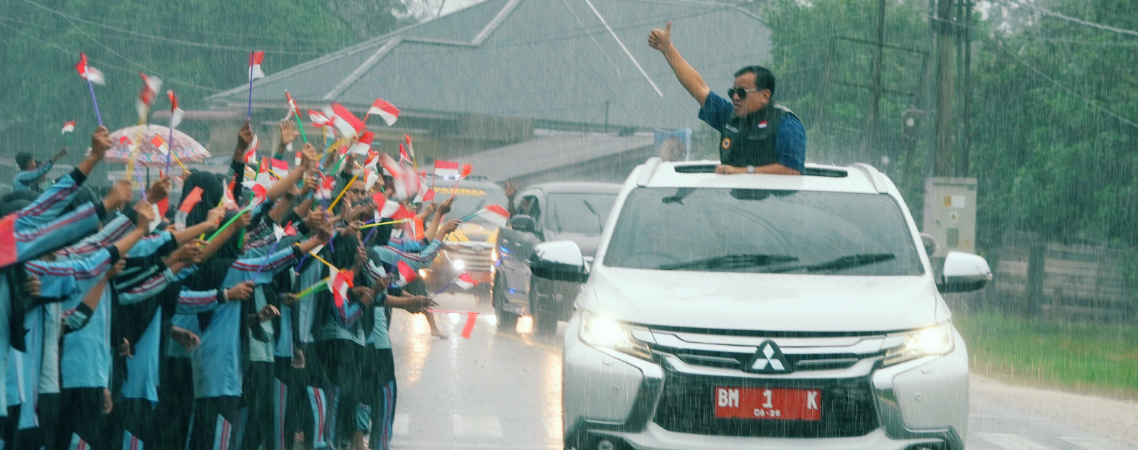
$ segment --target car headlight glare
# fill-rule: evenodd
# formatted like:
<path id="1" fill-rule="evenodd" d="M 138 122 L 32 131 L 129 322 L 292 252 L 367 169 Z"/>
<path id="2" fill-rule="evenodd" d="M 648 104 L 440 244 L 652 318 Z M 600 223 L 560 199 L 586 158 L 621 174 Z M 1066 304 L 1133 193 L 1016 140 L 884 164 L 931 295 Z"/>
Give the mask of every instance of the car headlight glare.
<path id="1" fill-rule="evenodd" d="M 954 348 L 953 330 L 950 321 L 942 324 L 905 333 L 901 345 L 888 350 L 885 355 L 884 365 L 888 366 L 897 364 L 926 356 L 941 355 L 951 352 Z"/>
<path id="2" fill-rule="evenodd" d="M 643 359 L 651 359 L 651 351 L 647 344 L 635 338 L 632 334 L 633 330 L 639 328 L 627 325 L 612 319 L 589 312 L 585 312 L 582 317 L 579 335 L 582 341 L 593 347 L 611 349 Z"/>
<path id="3" fill-rule="evenodd" d="M 460 259 L 457 259 L 451 262 L 455 271 L 460 271 L 464 270 L 465 266 L 465 265 L 464 261 Z"/>

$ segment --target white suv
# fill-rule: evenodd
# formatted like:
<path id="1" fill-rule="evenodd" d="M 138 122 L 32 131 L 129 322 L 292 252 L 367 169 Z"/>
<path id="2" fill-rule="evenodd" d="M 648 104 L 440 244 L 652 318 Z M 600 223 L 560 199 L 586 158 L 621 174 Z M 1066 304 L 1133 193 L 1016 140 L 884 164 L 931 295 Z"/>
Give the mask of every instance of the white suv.
<path id="1" fill-rule="evenodd" d="M 969 408 L 967 351 L 941 293 L 978 290 L 992 277 L 987 263 L 979 256 L 953 252 L 945 258 L 943 274 L 935 276 L 908 208 L 890 179 L 866 164 L 843 167 L 807 165 L 803 176 L 713 174 L 714 163 L 666 163 L 654 158 L 633 170 L 618 196 L 591 268 L 587 266 L 575 244 L 567 241 L 539 244 L 530 260 L 534 276 L 566 281 L 584 281 L 565 335 L 563 370 L 563 414 L 566 448 L 592 449 L 860 448 L 871 449 L 964 449 Z"/>

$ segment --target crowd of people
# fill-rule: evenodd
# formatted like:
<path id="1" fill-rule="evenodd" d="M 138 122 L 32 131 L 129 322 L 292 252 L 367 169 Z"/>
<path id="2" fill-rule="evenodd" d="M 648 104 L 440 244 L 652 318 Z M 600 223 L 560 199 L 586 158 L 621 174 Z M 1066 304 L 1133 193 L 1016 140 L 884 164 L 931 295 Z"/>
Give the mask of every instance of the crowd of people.
<path id="1" fill-rule="evenodd" d="M 84 183 L 112 145 L 107 129 L 100 126 L 91 137 L 91 153 L 76 168 L 39 192 L 34 183 L 51 165 L 25 161 L 23 187 L 0 200 L 0 244 L 4 245 L 0 283 L 0 362 L 6 365 L 0 399 L 6 403 L 2 449 L 272 449 L 310 448 L 387 449 L 390 443 L 397 392 L 388 326 L 394 307 L 414 313 L 425 311 L 435 304 L 400 266 L 415 270 L 430 263 L 459 221 L 443 221 L 451 202 L 420 204 L 401 199 L 425 226 L 420 233 L 380 216 L 395 194 L 390 176 L 358 176 L 368 170 L 345 156 L 335 168 L 308 143 L 290 171 L 260 185 L 246 182 L 247 150 L 255 139 L 248 123 L 240 131 L 228 175 L 193 170 L 182 173 L 180 198 L 170 198 L 175 181 L 166 175 L 137 195 L 129 181 L 120 181 L 101 194 Z M 335 199 L 319 192 L 326 177 L 336 177 Z M 281 142 L 287 145 L 297 134 L 283 124 Z M 164 214 L 155 205 L 165 200 L 170 206 Z"/>

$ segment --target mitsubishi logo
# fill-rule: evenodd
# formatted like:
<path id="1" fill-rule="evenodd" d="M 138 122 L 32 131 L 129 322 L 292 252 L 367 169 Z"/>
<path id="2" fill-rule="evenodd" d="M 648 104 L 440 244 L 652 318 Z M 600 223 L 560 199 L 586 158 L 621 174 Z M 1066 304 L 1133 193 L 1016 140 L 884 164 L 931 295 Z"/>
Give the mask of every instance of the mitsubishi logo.
<path id="1" fill-rule="evenodd" d="M 759 345 L 759 349 L 751 361 L 749 368 L 750 372 L 775 374 L 776 373 L 789 373 L 791 370 L 787 362 L 785 357 L 777 345 L 772 341 L 768 340 Z"/>

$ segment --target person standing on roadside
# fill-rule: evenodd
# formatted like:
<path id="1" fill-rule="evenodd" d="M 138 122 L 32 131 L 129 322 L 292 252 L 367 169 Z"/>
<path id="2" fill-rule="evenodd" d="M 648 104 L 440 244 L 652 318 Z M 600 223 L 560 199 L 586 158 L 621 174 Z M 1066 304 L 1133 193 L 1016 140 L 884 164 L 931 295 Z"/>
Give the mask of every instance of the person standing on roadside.
<path id="1" fill-rule="evenodd" d="M 796 115 L 788 109 L 771 101 L 775 88 L 775 78 L 769 69 L 759 66 L 747 66 L 735 72 L 735 82 L 726 99 L 712 92 L 702 77 L 680 54 L 671 41 L 671 21 L 662 29 L 653 29 L 648 36 L 648 45 L 663 54 L 680 83 L 701 106 L 699 118 L 721 133 L 720 148 L 720 164 L 715 171 L 721 174 L 770 174 L 799 175 L 804 171 L 806 139 L 805 129 Z"/>
<path id="2" fill-rule="evenodd" d="M 54 163 L 67 154 L 67 147 L 59 149 L 50 161 L 44 162 L 36 161 L 30 153 L 24 152 L 19 153 L 16 157 L 16 161 L 21 171 L 17 174 L 13 180 L 13 191 L 30 190 L 37 192 L 41 192 L 40 184 L 46 175 L 53 167 Z"/>

